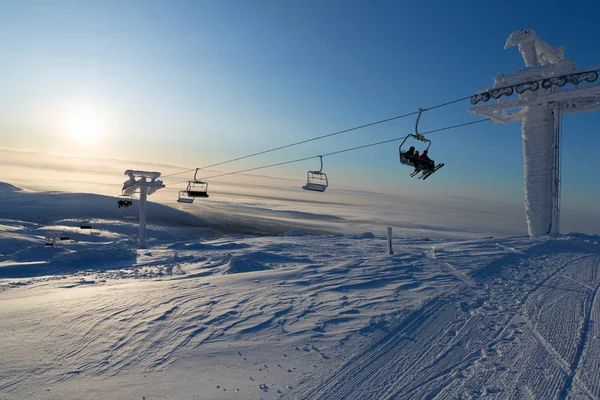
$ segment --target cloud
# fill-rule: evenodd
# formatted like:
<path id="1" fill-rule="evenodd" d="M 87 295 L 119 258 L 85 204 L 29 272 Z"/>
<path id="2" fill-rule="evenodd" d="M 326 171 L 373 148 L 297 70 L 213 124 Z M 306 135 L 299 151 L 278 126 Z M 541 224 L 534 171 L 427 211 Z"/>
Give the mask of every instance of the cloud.
<path id="1" fill-rule="evenodd" d="M 306 192 L 301 189 L 302 180 L 273 178 L 265 175 L 232 175 L 209 182 L 210 199 L 198 200 L 191 206 L 183 206 L 176 202 L 178 191 L 186 187 L 181 181 L 194 175 L 190 174 L 166 178 L 167 188 L 156 192 L 150 199 L 191 213 L 202 218 L 212 218 L 219 223 L 239 226 L 252 224 L 269 227 L 264 233 L 279 231 L 291 226 L 303 228 L 313 232 L 322 231 L 346 233 L 360 233 L 368 231 L 383 232 L 386 225 L 393 226 L 398 235 L 415 236 L 461 237 L 526 235 L 526 228 L 523 204 L 500 201 L 491 201 L 459 196 L 420 195 L 411 193 L 391 194 L 331 185 L 325 193 Z M 58 156 L 44 153 L 0 149 L 0 174 L 5 181 L 27 188 L 38 190 L 96 193 L 110 195 L 121 190 L 124 169 L 158 170 L 165 175 L 187 169 L 180 166 L 122 160 Z M 600 224 L 600 215 L 564 209 L 563 214 L 563 230 L 594 234 Z"/>

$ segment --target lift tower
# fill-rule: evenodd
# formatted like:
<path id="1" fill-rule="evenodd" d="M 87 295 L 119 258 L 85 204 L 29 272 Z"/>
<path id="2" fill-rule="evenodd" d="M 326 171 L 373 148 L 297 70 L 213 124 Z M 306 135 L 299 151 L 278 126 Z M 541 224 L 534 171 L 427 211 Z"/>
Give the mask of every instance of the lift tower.
<path id="1" fill-rule="evenodd" d="M 158 190 L 165 187 L 162 181 L 157 179 L 162 174 L 159 172 L 152 172 L 133 170 L 126 170 L 124 174 L 130 178 L 123 183 L 122 193 L 125 195 L 130 196 L 138 192 L 140 197 L 139 208 L 139 248 L 141 249 L 145 248 L 146 212 L 146 204 L 147 196 L 152 194 Z"/>
<path id="2" fill-rule="evenodd" d="M 572 114 L 600 110 L 600 84 L 589 84 L 598 80 L 598 72 L 592 68 L 577 69 L 575 62 L 564 56 L 564 47 L 554 48 L 539 38 L 531 28 L 512 32 L 505 45 L 505 49 L 517 45 L 527 67 L 508 74 L 502 74 L 495 76 L 493 89 L 486 89 L 471 97 L 472 113 L 485 116 L 497 123 L 522 122 L 522 134 L 524 161 L 525 209 L 529 235 L 533 237 L 560 233 L 560 119 L 562 114 Z M 497 100 L 496 104 L 485 104 L 492 99 Z"/>

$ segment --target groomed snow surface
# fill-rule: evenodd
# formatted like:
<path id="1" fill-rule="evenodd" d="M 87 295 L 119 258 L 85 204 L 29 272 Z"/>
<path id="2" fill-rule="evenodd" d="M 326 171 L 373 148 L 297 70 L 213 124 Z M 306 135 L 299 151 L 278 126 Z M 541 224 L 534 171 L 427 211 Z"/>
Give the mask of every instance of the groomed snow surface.
<path id="1" fill-rule="evenodd" d="M 149 224 L 150 250 L 135 250 L 136 221 L 114 218 L 108 209 L 106 217 L 89 220 L 98 234 L 80 228 L 82 219 L 46 217 L 48 221 L 41 221 L 35 210 L 25 212 L 5 196 L 0 228 L 0 399 L 440 399 L 511 398 L 534 399 L 600 399 L 600 236 L 572 234 L 555 239 L 530 240 L 525 237 L 464 239 L 394 238 L 395 255 L 387 256 L 385 231 L 353 235 L 303 235 L 294 231 L 274 236 L 224 235 L 206 228 L 180 227 L 181 212 L 157 205 L 148 213 L 162 214 L 162 224 Z M 70 237 L 45 248 L 44 237 Z M 21 212 L 7 218 L 12 205 Z"/>

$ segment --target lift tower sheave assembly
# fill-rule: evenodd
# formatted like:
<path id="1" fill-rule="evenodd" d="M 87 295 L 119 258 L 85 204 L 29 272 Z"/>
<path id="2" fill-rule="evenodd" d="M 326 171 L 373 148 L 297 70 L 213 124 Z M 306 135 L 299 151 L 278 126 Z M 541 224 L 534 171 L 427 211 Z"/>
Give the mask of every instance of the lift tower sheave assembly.
<path id="1" fill-rule="evenodd" d="M 157 179 L 162 174 L 158 172 L 152 172 L 133 170 L 126 170 L 124 174 L 130 177 L 124 182 L 122 190 L 123 195 L 130 196 L 138 192 L 140 197 L 139 208 L 139 248 L 141 249 L 145 248 L 145 242 L 146 236 L 145 232 L 146 228 L 146 207 L 147 197 L 165 186 L 162 181 Z"/>
<path id="2" fill-rule="evenodd" d="M 508 74 L 502 74 L 495 76 L 493 88 L 484 90 L 471 97 L 472 113 L 485 116 L 497 123 L 521 122 L 524 160 L 525 210 L 529 234 L 532 238 L 560 233 L 560 120 L 562 114 L 573 114 L 600 110 L 600 84 L 591 84 L 598 79 L 598 72 L 590 68 L 577 69 L 575 62 L 564 56 L 564 47 L 553 47 L 539 38 L 531 28 L 512 32 L 505 45 L 505 49 L 517 45 L 527 67 Z M 492 99 L 498 102 L 486 104 Z"/>

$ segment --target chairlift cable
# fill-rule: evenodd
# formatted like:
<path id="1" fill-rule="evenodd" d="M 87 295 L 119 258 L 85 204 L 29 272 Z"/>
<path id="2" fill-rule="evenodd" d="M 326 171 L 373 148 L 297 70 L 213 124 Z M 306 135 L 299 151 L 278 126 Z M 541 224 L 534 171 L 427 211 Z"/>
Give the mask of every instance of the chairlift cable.
<path id="1" fill-rule="evenodd" d="M 327 134 L 293 143 L 262 151 L 248 155 L 240 157 L 198 168 L 197 169 L 199 170 L 221 165 L 232 162 L 264 154 L 307 143 L 325 138 L 330 137 L 376 125 L 384 123 L 414 115 L 418 113 L 418 111 L 416 111 L 385 119 L 362 125 Z"/>
<path id="2" fill-rule="evenodd" d="M 208 180 L 220 177 L 237 174 L 284 165 L 308 160 L 320 157 L 320 156 L 324 157 L 361 149 L 375 146 L 405 139 L 407 136 L 400 137 L 368 144 L 355 147 L 308 157 L 261 166 L 237 171 L 224 173 L 202 178 Z M 449 126 L 428 131 L 422 133 L 423 135 L 435 133 L 456 128 L 475 124 L 483 122 L 490 121 L 489 117 L 465 123 Z M 172 185 L 184 183 L 189 181 L 184 181 L 180 182 L 172 183 L 166 185 Z"/>
<path id="3" fill-rule="evenodd" d="M 192 169 L 187 170 L 170 174 L 162 175 L 161 178 L 165 178 L 168 177 L 182 174 L 194 171 L 196 170 L 196 168 L 192 168 Z"/>
<path id="4" fill-rule="evenodd" d="M 428 111 L 432 110 L 446 106 L 459 102 L 466 100 L 471 98 L 471 96 L 468 96 L 461 98 L 444 103 L 431 107 L 427 108 L 423 108 L 423 111 Z M 417 113 L 419 112 L 415 112 L 415 114 Z"/>
<path id="5" fill-rule="evenodd" d="M 473 100 L 473 96 L 466 96 L 427 108 L 420 109 L 420 110 L 381 120 L 336 132 L 312 138 L 266 150 L 217 163 L 201 167 L 165 175 L 162 177 L 168 177 L 208 168 L 225 164 L 280 150 L 302 144 L 345 133 L 388 122 L 399 119 L 418 114 L 425 111 L 429 111 L 463 101 L 469 99 Z M 592 72 L 598 74 L 600 70 L 596 64 L 579 72 L 579 74 Z M 543 79 L 537 79 L 535 80 L 521 83 L 520 85 L 543 81 Z M 554 78 L 568 77 L 570 75 L 562 75 Z"/>
<path id="6" fill-rule="evenodd" d="M 415 111 L 373 122 L 350 128 L 331 133 L 308 139 L 277 147 L 265 150 L 247 155 L 231 159 L 221 162 L 183 171 L 161 176 L 164 178 L 213 167 L 253 157 L 288 148 L 326 138 L 373 126 L 385 123 L 415 115 L 419 113 L 419 111 Z M 469 99 L 472 96 L 467 96 L 427 108 L 422 109 L 422 111 L 429 111 L 462 101 Z"/>

